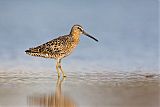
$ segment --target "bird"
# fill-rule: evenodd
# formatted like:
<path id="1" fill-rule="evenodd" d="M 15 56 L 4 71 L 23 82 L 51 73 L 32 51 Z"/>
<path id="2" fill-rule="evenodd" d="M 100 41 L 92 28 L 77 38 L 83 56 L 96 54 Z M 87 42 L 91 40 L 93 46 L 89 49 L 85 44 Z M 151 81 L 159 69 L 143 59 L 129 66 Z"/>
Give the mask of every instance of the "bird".
<path id="1" fill-rule="evenodd" d="M 25 50 L 26 54 L 33 56 L 35 56 L 39 57 L 55 59 L 56 61 L 56 70 L 59 78 L 62 72 L 64 78 L 65 76 L 66 78 L 66 75 L 64 71 L 62 70 L 61 61 L 64 57 L 66 57 L 71 54 L 76 47 L 79 43 L 80 39 L 80 35 L 82 34 L 91 38 L 97 42 L 98 42 L 98 39 L 97 39 L 86 32 L 85 31 L 81 25 L 77 24 L 73 25 L 71 29 L 69 34 L 68 35 L 60 36 L 41 45 L 31 48 L 30 48 L 27 50 Z"/>

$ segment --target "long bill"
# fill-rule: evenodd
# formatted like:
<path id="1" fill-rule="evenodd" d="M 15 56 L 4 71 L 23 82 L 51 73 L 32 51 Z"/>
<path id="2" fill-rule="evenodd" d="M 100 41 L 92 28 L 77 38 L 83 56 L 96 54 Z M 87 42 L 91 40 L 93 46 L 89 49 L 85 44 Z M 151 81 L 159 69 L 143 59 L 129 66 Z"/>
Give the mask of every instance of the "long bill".
<path id="1" fill-rule="evenodd" d="M 83 34 L 89 37 L 98 42 L 98 39 L 95 38 L 84 31 L 83 30 Z"/>

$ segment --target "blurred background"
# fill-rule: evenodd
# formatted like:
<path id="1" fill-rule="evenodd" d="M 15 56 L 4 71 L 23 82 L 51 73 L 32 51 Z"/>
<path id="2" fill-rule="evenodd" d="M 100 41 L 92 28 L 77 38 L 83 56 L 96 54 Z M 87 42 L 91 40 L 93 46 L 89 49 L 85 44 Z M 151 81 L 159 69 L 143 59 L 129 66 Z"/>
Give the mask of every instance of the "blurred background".
<path id="1" fill-rule="evenodd" d="M 78 24 L 82 25 L 87 32 L 93 36 L 99 39 L 98 43 L 87 37 L 81 35 L 81 39 L 80 43 L 73 53 L 62 61 L 63 67 L 67 72 L 72 71 L 80 70 L 85 72 L 88 71 L 108 71 L 106 70 L 115 71 L 138 71 L 157 72 L 158 68 L 158 52 L 159 48 L 158 45 L 159 39 L 158 30 L 158 0 L 100 0 L 89 1 L 83 0 L 78 1 L 68 0 L 57 1 L 47 0 L 48 1 L 40 0 L 13 0 L 15 1 L 7 0 L 0 0 L 0 67 L 1 71 L 5 69 L 24 69 L 22 70 L 31 69 L 38 69 L 36 68 L 53 70 L 55 66 L 55 61 L 47 59 L 33 57 L 26 55 L 24 51 L 29 48 L 39 45 L 46 42 L 59 36 L 64 35 L 69 33 L 71 28 L 73 24 Z"/>

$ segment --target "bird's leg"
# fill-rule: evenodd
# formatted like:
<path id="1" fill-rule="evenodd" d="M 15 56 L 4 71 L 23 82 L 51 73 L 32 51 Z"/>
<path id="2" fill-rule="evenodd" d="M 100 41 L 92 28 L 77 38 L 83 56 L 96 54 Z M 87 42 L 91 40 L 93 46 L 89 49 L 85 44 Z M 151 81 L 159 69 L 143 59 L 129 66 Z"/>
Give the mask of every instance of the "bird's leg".
<path id="1" fill-rule="evenodd" d="M 63 77 L 67 77 L 66 76 L 63 70 L 62 71 L 61 63 L 61 59 L 59 59 L 59 66 L 58 66 L 61 71 L 63 75 Z"/>
<path id="2" fill-rule="evenodd" d="M 60 77 L 59 64 L 59 59 L 56 64 L 56 70 L 58 74 L 58 77 Z"/>

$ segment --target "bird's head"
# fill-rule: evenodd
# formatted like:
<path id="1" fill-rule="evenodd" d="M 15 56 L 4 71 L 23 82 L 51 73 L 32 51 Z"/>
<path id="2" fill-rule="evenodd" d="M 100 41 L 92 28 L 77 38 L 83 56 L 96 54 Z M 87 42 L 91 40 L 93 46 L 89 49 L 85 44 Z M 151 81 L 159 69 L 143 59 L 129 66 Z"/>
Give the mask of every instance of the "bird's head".
<path id="1" fill-rule="evenodd" d="M 83 27 L 80 25 L 77 24 L 73 26 L 71 30 L 70 34 L 74 36 L 80 36 L 81 34 L 85 34 L 84 35 L 89 37 L 93 39 L 98 42 L 98 40 L 84 31 Z"/>

